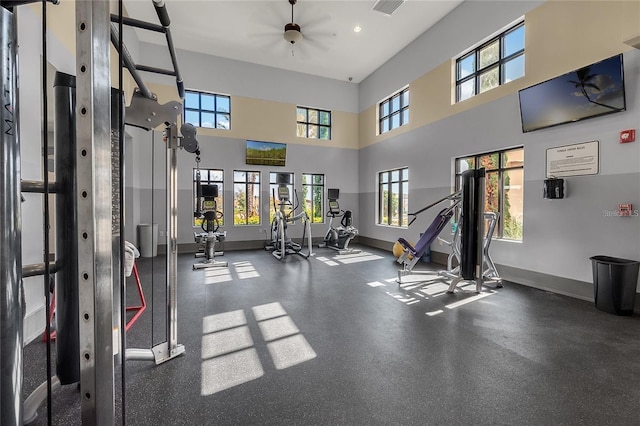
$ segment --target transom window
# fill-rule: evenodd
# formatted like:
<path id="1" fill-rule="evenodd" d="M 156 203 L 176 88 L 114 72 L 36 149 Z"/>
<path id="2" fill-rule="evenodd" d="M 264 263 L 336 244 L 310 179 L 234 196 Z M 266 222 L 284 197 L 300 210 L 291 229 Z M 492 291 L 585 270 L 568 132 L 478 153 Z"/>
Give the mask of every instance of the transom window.
<path id="1" fill-rule="evenodd" d="M 230 117 L 231 113 L 230 100 L 230 96 L 224 95 L 193 91 L 186 91 L 184 102 L 184 122 L 192 124 L 197 127 L 224 129 L 230 129 Z"/>
<path id="2" fill-rule="evenodd" d="M 224 226 L 223 206 L 223 190 L 224 186 L 223 171 L 222 169 L 199 169 L 201 185 L 216 185 L 218 188 L 218 195 L 215 199 L 216 203 L 216 210 L 221 213 L 217 223 L 221 226 Z M 198 198 L 197 189 L 198 169 L 193 169 L 193 176 L 194 204 L 202 203 L 202 198 Z M 194 218 L 193 227 L 200 227 L 203 222 L 203 218 Z"/>
<path id="3" fill-rule="evenodd" d="M 302 176 L 302 189 L 303 193 L 304 207 L 312 223 L 323 223 L 325 215 L 324 210 L 324 193 L 325 181 L 324 174 L 310 174 L 304 173 Z"/>
<path id="4" fill-rule="evenodd" d="M 331 112 L 329 111 L 297 106 L 297 137 L 314 138 L 325 140 L 331 140 Z"/>
<path id="5" fill-rule="evenodd" d="M 252 171 L 234 170 L 234 225 L 260 225 L 260 171 Z"/>
<path id="6" fill-rule="evenodd" d="M 525 29 L 524 22 L 520 22 L 494 38 L 465 54 L 456 60 L 456 102 L 462 101 L 506 83 L 524 76 L 525 70 Z"/>
<path id="7" fill-rule="evenodd" d="M 456 166 L 456 190 L 460 190 L 462 181 L 461 174 L 466 170 L 478 168 L 485 168 L 485 211 L 499 213 L 499 220 L 494 232 L 494 238 L 499 238 L 515 240 L 522 240 L 523 230 L 524 148 L 520 147 L 511 149 L 480 154 L 472 156 L 457 158 L 455 162 Z"/>
<path id="8" fill-rule="evenodd" d="M 379 126 L 379 134 L 381 134 L 406 124 L 409 122 L 409 89 L 408 87 L 380 102 L 378 106 Z"/>
<path id="9" fill-rule="evenodd" d="M 409 173 L 408 167 L 398 169 L 385 171 L 378 173 L 378 224 L 383 225 L 402 227 L 408 225 L 408 201 L 409 189 L 408 185 Z"/>

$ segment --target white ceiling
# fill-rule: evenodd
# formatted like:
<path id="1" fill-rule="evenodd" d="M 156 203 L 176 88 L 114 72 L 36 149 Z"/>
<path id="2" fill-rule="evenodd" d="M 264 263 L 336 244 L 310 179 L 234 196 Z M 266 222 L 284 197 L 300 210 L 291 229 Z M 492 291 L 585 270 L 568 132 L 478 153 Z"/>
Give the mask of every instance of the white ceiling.
<path id="1" fill-rule="evenodd" d="M 171 31 L 176 49 L 187 50 L 341 80 L 351 79 L 356 83 L 364 79 L 462 2 L 464 0 L 407 0 L 391 16 L 372 10 L 376 0 L 333 1 L 325 0 L 299 0 L 294 8 L 294 22 L 301 26 L 303 40 L 292 46 L 283 39 L 284 26 L 291 21 L 291 7 L 288 0 L 165 0 L 171 23 Z M 124 3 L 130 17 L 154 23 L 159 23 L 151 0 L 125 0 Z M 140 41 L 165 45 L 164 37 L 150 31 L 136 30 Z M 357 34 L 352 30 L 359 25 L 363 30 Z"/>

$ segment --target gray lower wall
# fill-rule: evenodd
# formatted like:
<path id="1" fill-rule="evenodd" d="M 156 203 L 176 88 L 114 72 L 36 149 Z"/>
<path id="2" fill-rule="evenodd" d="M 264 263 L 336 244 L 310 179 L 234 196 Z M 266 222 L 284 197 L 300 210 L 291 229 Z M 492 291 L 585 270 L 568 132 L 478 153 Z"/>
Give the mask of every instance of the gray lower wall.
<path id="1" fill-rule="evenodd" d="M 201 150 L 201 169 L 224 169 L 224 188 L 223 197 L 224 225 L 219 229 L 227 232 L 227 244 L 238 242 L 264 241 L 270 233 L 269 213 L 273 208 L 269 203 L 269 172 L 290 172 L 295 174 L 295 190 L 302 196 L 302 173 L 325 174 L 325 204 L 327 188 L 340 188 L 340 207 L 353 212 L 354 226 L 359 227 L 358 164 L 358 150 L 327 147 L 309 146 L 301 144 L 287 144 L 286 167 L 245 165 L 246 144 L 244 139 L 209 137 L 198 137 Z M 132 204 L 127 204 L 133 209 L 131 226 L 127 222 L 127 230 L 136 236 L 135 228 L 142 223 L 158 223 L 159 241 L 164 242 L 166 230 L 166 170 L 164 145 L 158 133 L 153 138 L 154 150 L 152 150 L 152 133 L 144 133 L 137 136 L 135 171 L 140 187 L 127 188 L 127 196 L 133 199 Z M 233 225 L 233 170 L 261 171 L 261 213 L 262 221 L 260 225 Z M 194 155 L 178 150 L 178 243 L 185 244 L 194 242 L 193 232 L 202 232 L 201 228 L 193 226 L 193 171 L 196 166 Z M 312 237 L 319 238 L 324 236 L 328 228 L 328 217 L 325 222 L 312 224 Z M 289 235 L 294 238 L 302 237 L 302 224 L 296 223 L 288 227 Z"/>
<path id="2" fill-rule="evenodd" d="M 411 131 L 390 138 L 360 150 L 360 235 L 375 240 L 392 242 L 401 237 L 415 241 L 436 215 L 437 208 L 425 211 L 410 228 L 395 228 L 376 225 L 377 175 L 379 171 L 409 166 L 409 211 L 415 211 L 452 192 L 453 184 L 453 160 L 457 157 L 523 145 L 525 154 L 524 183 L 524 224 L 522 241 L 494 240 L 490 249 L 495 263 L 514 270 L 527 271 L 530 277 L 552 276 L 558 284 L 552 291 L 584 298 L 587 293 L 571 282 L 591 283 L 592 279 L 590 256 L 603 255 L 640 260 L 640 216 L 618 217 L 607 213 L 616 210 L 619 203 L 632 203 L 635 208 L 640 207 L 640 143 L 619 144 L 619 132 L 624 129 L 640 128 L 640 83 L 640 51 L 633 50 L 624 53 L 627 111 L 523 134 L 521 128 L 517 93 Z M 542 198 L 542 183 L 546 173 L 546 149 L 589 141 L 599 141 L 599 174 L 564 178 L 568 195 L 562 200 L 550 200 Z M 432 250 L 446 251 L 446 247 L 434 243 Z M 542 281 L 539 288 L 546 288 Z M 533 278 L 529 283 L 535 285 Z"/>

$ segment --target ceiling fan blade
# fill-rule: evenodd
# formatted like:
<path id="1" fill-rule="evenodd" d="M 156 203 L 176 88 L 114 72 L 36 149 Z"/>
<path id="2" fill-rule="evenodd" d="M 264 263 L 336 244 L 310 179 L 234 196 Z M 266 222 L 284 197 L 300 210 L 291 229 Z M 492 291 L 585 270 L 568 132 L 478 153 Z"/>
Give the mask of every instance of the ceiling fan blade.
<path id="1" fill-rule="evenodd" d="M 303 34 L 304 38 L 302 42 L 316 49 L 326 52 L 330 50 L 332 46 L 335 41 L 335 37 L 331 34 L 327 34 L 311 35 Z"/>
<path id="2" fill-rule="evenodd" d="M 299 2 L 295 10 L 295 14 L 296 22 L 301 26 L 303 30 L 311 31 L 320 30 L 318 29 L 328 30 L 327 26 L 331 24 L 331 15 L 327 13 L 324 8 L 318 5 L 323 5 L 323 2 Z"/>
<path id="3" fill-rule="evenodd" d="M 327 26 L 331 21 L 331 16 L 327 14 L 317 17 L 300 19 L 299 24 L 303 30 L 311 31 L 322 30 L 327 30 Z"/>
<path id="4" fill-rule="evenodd" d="M 273 39 L 278 38 L 282 38 L 282 32 L 280 31 L 261 31 L 263 32 L 259 32 L 251 33 L 247 34 L 247 37 L 253 39 L 263 39 L 268 38 Z"/>
<path id="5" fill-rule="evenodd" d="M 304 39 L 300 43 L 296 43 L 293 47 L 293 49 L 288 49 L 292 52 L 290 55 L 299 60 L 305 60 L 311 58 L 310 45 L 306 44 Z"/>

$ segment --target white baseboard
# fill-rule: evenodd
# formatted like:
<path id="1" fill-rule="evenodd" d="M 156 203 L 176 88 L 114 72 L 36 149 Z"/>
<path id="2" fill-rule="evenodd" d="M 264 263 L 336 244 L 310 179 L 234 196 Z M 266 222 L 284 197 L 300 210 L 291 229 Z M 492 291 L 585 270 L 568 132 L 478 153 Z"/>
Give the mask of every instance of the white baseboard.
<path id="1" fill-rule="evenodd" d="M 45 308 L 44 304 L 26 314 L 23 324 L 24 342 L 24 346 L 31 342 L 37 338 L 41 337 L 45 330 L 46 323 L 45 318 Z"/>

